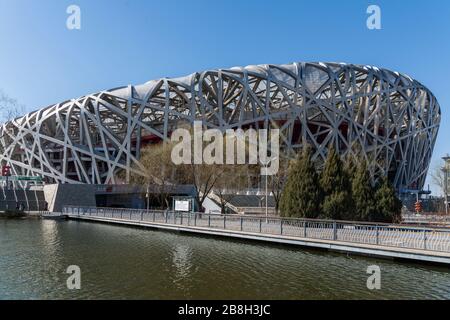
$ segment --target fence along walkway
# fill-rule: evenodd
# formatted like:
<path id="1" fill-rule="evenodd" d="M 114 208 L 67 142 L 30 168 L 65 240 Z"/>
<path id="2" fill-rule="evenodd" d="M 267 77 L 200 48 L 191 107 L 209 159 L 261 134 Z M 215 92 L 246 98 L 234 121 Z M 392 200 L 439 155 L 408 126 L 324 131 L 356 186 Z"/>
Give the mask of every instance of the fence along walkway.
<path id="1" fill-rule="evenodd" d="M 284 218 L 272 217 L 267 218 L 251 216 L 196 213 L 183 213 L 168 211 L 105 208 L 83 207 L 75 207 L 69 206 L 63 208 L 63 214 L 72 217 L 96 217 L 127 221 L 131 221 L 207 228 L 213 230 L 226 230 L 237 231 L 255 234 L 263 234 L 336 241 L 363 244 L 369 244 L 390 247 L 426 250 L 450 253 L 450 230 L 433 228 L 411 227 L 383 224 L 361 223 L 338 221 Z"/>

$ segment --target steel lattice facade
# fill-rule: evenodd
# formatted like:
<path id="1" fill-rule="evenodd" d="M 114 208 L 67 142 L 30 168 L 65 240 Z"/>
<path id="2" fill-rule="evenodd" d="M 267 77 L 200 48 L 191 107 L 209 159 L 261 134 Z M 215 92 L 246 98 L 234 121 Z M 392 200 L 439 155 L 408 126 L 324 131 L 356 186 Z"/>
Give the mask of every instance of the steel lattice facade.
<path id="1" fill-rule="evenodd" d="M 10 164 L 13 174 L 45 177 L 47 181 L 65 183 L 114 184 L 118 170 L 125 169 L 128 177 L 132 171 L 139 173 L 139 157 L 141 147 L 152 142 L 170 137 L 170 133 L 181 124 L 185 125 L 200 119 L 206 128 L 279 128 L 283 153 L 292 157 L 306 142 L 313 146 L 315 159 L 321 161 L 326 157 L 328 148 L 333 145 L 343 156 L 366 157 L 372 176 L 387 175 L 397 188 L 422 189 L 440 124 L 440 107 L 432 93 L 420 83 L 405 75 L 376 67 L 334 63 L 295 63 L 284 65 L 262 65 L 205 71 L 180 78 L 152 80 L 142 85 L 122 87 L 85 96 L 41 109 L 3 124 L 0 133 L 1 159 L 3 164 Z"/>

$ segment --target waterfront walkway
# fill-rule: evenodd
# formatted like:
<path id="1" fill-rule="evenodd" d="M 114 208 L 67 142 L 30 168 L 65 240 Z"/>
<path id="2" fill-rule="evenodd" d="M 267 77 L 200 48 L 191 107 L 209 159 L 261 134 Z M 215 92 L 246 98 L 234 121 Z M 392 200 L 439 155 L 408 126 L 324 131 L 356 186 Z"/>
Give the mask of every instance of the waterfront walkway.
<path id="1" fill-rule="evenodd" d="M 64 207 L 63 214 L 73 219 L 163 229 L 190 232 L 194 233 L 296 245 L 364 255 L 439 263 L 450 265 L 450 230 L 434 228 L 425 228 L 407 227 L 395 225 L 346 222 L 342 221 L 300 219 L 270 218 L 250 216 L 195 213 L 182 213 L 128 209 L 101 208 L 87 207 L 71 207 Z"/>

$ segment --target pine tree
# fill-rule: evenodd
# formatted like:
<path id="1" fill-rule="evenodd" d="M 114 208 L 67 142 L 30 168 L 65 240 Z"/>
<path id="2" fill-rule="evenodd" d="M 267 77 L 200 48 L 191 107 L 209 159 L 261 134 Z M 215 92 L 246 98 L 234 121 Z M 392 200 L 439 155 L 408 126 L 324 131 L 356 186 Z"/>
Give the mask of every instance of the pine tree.
<path id="1" fill-rule="evenodd" d="M 321 191 L 318 176 L 314 164 L 311 159 L 312 155 L 310 147 L 305 147 L 303 151 L 297 159 L 292 162 L 289 168 L 288 177 L 280 202 L 281 216 L 295 217 L 316 218 L 320 215 Z"/>
<path id="2" fill-rule="evenodd" d="M 373 221 L 382 222 L 389 222 L 387 223 L 399 222 L 401 219 L 401 211 L 402 205 L 401 201 L 397 198 L 395 190 L 392 185 L 386 177 L 383 177 L 380 182 L 375 194 L 376 208 L 377 208 L 376 213 L 373 218 Z"/>
<path id="3" fill-rule="evenodd" d="M 377 209 L 375 203 L 375 189 L 372 185 L 370 175 L 367 166 L 366 161 L 362 160 L 357 167 L 352 180 L 352 196 L 354 204 L 355 209 L 353 214 L 350 218 L 351 220 L 366 221 L 373 221 L 376 214 Z"/>
<path id="4" fill-rule="evenodd" d="M 344 169 L 349 179 L 349 184 L 352 185 L 354 176 L 357 169 L 356 161 L 348 154 L 347 155 L 344 160 Z"/>
<path id="5" fill-rule="evenodd" d="M 324 199 L 322 209 L 323 217 L 329 219 L 346 219 L 353 210 L 351 188 L 348 175 L 344 169 L 344 165 L 336 151 L 332 147 L 328 153 L 324 168 L 321 175 L 320 182 L 321 187 L 324 193 Z"/>

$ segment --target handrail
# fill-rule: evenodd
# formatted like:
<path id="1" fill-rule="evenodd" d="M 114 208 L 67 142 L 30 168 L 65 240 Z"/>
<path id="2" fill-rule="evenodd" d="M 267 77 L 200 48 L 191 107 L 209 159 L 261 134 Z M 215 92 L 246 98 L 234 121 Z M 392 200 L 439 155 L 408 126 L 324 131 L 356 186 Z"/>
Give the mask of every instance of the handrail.
<path id="1" fill-rule="evenodd" d="M 328 240 L 352 243 L 369 244 L 390 247 L 417 249 L 431 251 L 450 252 L 450 229 L 425 228 L 421 227 L 411 227 L 400 225 L 351 222 L 334 220 L 314 219 L 288 218 L 242 215 L 236 214 L 212 214 L 197 212 L 178 212 L 167 210 L 159 210 L 91 207 L 73 206 L 65 206 L 62 214 L 72 217 L 93 217 L 140 223 L 152 223 L 199 227 L 207 228 L 213 230 L 230 230 L 251 233 Z"/>
<path id="2" fill-rule="evenodd" d="M 383 223 L 360 221 L 339 220 L 325 219 L 303 218 L 269 216 L 268 219 L 273 220 L 277 220 L 301 222 L 330 223 L 346 224 L 351 225 L 357 226 L 388 227 L 392 228 L 409 230 L 420 231 L 434 231 L 445 232 L 450 233 L 450 229 L 446 228 L 433 227 L 411 226 L 406 226 L 401 224 L 389 223 Z M 120 208 L 100 207 L 78 206 L 69 205 L 63 207 L 68 208 L 88 208 L 86 209 L 94 208 L 98 210 L 121 210 L 141 212 L 141 211 L 156 212 L 175 212 L 172 210 L 158 210 L 150 209 Z M 229 214 L 214 214 L 199 212 L 177 212 L 180 214 L 184 213 L 207 215 L 216 216 L 240 217 L 249 218 L 266 219 L 265 215 L 251 215 Z"/>

